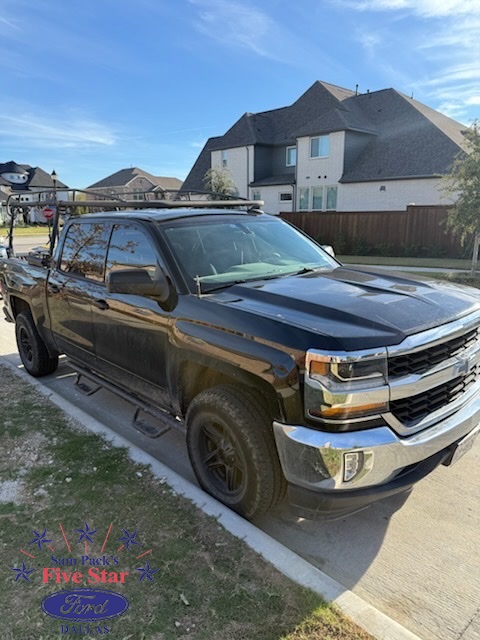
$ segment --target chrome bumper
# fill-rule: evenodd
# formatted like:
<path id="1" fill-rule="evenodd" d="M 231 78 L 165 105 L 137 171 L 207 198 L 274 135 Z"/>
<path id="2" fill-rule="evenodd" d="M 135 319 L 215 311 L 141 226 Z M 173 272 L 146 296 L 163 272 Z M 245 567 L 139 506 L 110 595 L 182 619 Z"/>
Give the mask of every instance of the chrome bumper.
<path id="1" fill-rule="evenodd" d="M 407 437 L 400 437 L 387 425 L 363 431 L 336 433 L 328 433 L 301 426 L 288 425 L 277 422 L 273 424 L 278 453 L 284 474 L 288 482 L 298 486 L 317 491 L 348 490 L 372 487 L 387 483 L 398 475 L 405 468 L 420 462 L 448 448 L 475 429 L 480 422 L 480 394 L 453 415 L 422 431 Z M 357 474 L 349 481 L 345 480 L 345 454 L 358 452 L 361 464 Z"/>

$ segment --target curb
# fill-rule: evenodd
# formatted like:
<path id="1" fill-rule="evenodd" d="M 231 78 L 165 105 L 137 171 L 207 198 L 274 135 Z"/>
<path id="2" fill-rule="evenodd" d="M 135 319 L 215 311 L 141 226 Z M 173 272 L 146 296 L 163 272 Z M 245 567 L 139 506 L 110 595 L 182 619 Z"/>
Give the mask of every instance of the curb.
<path id="1" fill-rule="evenodd" d="M 188 499 L 205 513 L 216 518 L 221 525 L 234 536 L 240 539 L 283 574 L 298 584 L 314 591 L 327 601 L 335 604 L 356 623 L 379 640 L 422 640 L 420 638 L 337 582 L 276 540 L 244 519 L 141 449 L 113 431 L 108 427 L 24 372 L 17 364 L 15 356 L 4 356 L 3 360 L 13 373 L 29 383 L 42 395 L 91 432 L 104 436 L 115 446 L 127 448 L 130 457 L 133 461 L 150 466 L 154 476 L 165 481 L 176 493 Z"/>

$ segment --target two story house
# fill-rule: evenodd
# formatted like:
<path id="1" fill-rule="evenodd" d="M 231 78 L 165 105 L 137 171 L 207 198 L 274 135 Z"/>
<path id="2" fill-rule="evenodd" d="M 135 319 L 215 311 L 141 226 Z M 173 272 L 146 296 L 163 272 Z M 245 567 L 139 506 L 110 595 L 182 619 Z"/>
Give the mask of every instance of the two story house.
<path id="1" fill-rule="evenodd" d="M 112 196 L 124 199 L 142 200 L 163 199 L 167 196 L 169 191 L 174 191 L 178 190 L 182 187 L 182 183 L 179 179 L 172 177 L 165 177 L 155 176 L 137 167 L 130 167 L 118 171 L 102 179 L 87 187 L 88 190 L 104 197 Z"/>
<path id="2" fill-rule="evenodd" d="M 6 203 L 9 195 L 14 195 L 19 203 L 39 203 L 38 208 L 32 207 L 25 216 L 26 221 L 34 222 L 45 221 L 41 214 L 42 202 L 52 197 L 54 189 L 59 197 L 66 197 L 64 190 L 67 189 L 66 185 L 58 179 L 54 182 L 50 174 L 39 167 L 32 167 L 26 164 L 18 164 L 14 161 L 0 163 L 0 218 L 4 223 L 7 219 Z"/>
<path id="3" fill-rule="evenodd" d="M 219 167 L 229 171 L 241 197 L 265 200 L 265 210 L 274 213 L 293 211 L 377 211 L 404 210 L 408 204 L 427 205 L 445 204 L 441 183 L 442 177 L 450 171 L 455 158 L 466 151 L 465 126 L 393 89 L 360 93 L 318 81 L 290 106 L 259 113 L 246 113 L 222 136 L 209 139 L 182 186 L 186 190 L 202 189 L 205 172 L 212 167 Z"/>

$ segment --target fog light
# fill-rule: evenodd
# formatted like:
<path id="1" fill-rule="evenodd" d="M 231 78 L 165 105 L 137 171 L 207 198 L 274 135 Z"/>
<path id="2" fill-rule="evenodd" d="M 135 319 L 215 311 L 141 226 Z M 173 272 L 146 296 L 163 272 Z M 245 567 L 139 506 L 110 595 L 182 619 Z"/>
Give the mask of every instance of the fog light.
<path id="1" fill-rule="evenodd" d="M 344 467 L 343 478 L 344 482 L 348 482 L 355 478 L 363 469 L 364 456 L 363 451 L 358 451 L 354 452 L 344 453 Z"/>

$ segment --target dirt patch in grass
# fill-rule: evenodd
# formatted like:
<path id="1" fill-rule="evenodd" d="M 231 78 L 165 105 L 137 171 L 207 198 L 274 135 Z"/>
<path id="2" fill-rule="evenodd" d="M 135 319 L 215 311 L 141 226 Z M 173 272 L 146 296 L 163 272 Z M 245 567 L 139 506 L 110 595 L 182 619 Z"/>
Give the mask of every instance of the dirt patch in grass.
<path id="1" fill-rule="evenodd" d="M 113 447 L 102 438 L 84 431 L 7 369 L 0 366 L 0 401 L 2 408 L 0 459 L 0 526 L 4 569 L 0 583 L 0 637 L 4 640 L 47 640 L 71 636 L 89 638 L 106 635 L 123 640 L 366 640 L 371 637 L 313 593 L 291 582 L 218 524 L 151 474 L 148 467 L 131 462 L 125 450 Z M 54 592 L 92 587 L 123 595 L 129 602 L 129 609 L 120 617 L 93 623 L 64 621 L 48 617 L 41 609 L 42 600 Z M 77 583 L 71 583 L 77 571 Z"/>

